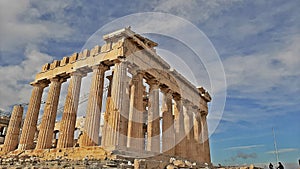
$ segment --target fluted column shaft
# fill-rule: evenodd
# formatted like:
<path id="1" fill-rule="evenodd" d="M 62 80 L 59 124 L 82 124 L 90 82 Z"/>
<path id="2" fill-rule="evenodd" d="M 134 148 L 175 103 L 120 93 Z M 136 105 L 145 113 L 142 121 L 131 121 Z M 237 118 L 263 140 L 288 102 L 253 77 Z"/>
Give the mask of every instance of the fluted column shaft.
<path id="1" fill-rule="evenodd" d="M 124 77 L 124 79 L 122 81 L 123 91 L 121 96 L 122 100 L 122 104 L 120 112 L 119 121 L 119 138 L 118 136 L 119 143 L 118 141 L 119 147 L 125 148 L 127 146 L 128 130 L 129 108 L 130 102 L 129 95 L 130 97 L 129 88 L 129 83 L 130 79 L 126 74 Z"/>
<path id="2" fill-rule="evenodd" d="M 3 152 L 9 152 L 15 150 L 17 147 L 18 146 L 19 134 L 21 126 L 23 111 L 23 107 L 20 105 L 15 105 L 13 109 L 8 127 L 7 134 L 5 138 L 3 149 Z"/>
<path id="3" fill-rule="evenodd" d="M 58 141 L 57 148 L 62 148 L 73 147 L 74 137 L 74 133 L 76 121 L 77 112 L 79 99 L 80 90 L 82 75 L 76 72 L 71 74 L 71 77 L 66 98 L 63 115 L 62 118 L 60 128 L 60 132 Z"/>
<path id="4" fill-rule="evenodd" d="M 112 133 L 111 132 L 112 130 L 111 125 L 112 127 L 111 118 L 111 111 L 112 113 L 111 106 L 111 93 L 112 83 L 113 73 L 112 71 L 112 75 L 105 77 L 109 80 L 109 84 L 107 93 L 106 102 L 106 106 L 104 116 L 104 122 L 102 130 L 102 138 L 101 142 L 102 146 L 108 146 L 109 144 L 109 139 Z"/>
<path id="5" fill-rule="evenodd" d="M 105 72 L 108 68 L 105 66 L 101 65 L 99 66 L 93 67 L 93 72 L 92 83 L 90 88 L 90 92 L 87 109 L 84 130 L 82 138 L 82 144 L 79 146 L 94 146 L 98 145 L 99 141 L 100 120 L 101 119 L 102 99 L 103 95 L 104 77 Z"/>
<path id="6" fill-rule="evenodd" d="M 126 147 L 127 120 L 126 116 L 128 116 L 128 98 L 126 98 L 126 89 L 128 85 L 127 76 L 127 63 L 125 62 L 120 62 L 115 64 L 112 81 L 111 90 L 111 97 L 108 97 L 107 100 L 110 103 L 107 106 L 105 117 L 105 122 L 107 120 L 104 127 L 106 131 L 105 130 L 105 135 L 102 137 L 107 137 L 103 140 L 105 140 L 105 145 L 103 146 L 109 147 L 113 146 Z"/>
<path id="7" fill-rule="evenodd" d="M 36 147 L 36 149 L 47 149 L 52 147 L 53 133 L 56 117 L 59 99 L 60 94 L 61 86 L 63 79 L 57 78 L 53 78 L 55 79 L 51 79 L 50 89 L 49 90 L 46 103 L 45 105 L 44 112 L 42 120 L 40 127 L 40 130 L 38 135 L 38 139 Z"/>
<path id="8" fill-rule="evenodd" d="M 127 143 L 128 147 L 135 149 L 138 151 L 144 150 L 144 144 L 143 123 L 143 113 L 144 109 L 143 102 L 143 94 L 144 90 L 143 83 L 143 73 L 138 71 L 137 73 L 133 75 L 132 80 L 131 88 L 130 103 L 129 113 L 128 132 L 128 138 Z"/>
<path id="9" fill-rule="evenodd" d="M 149 151 L 156 152 L 160 152 L 160 124 L 159 105 L 159 84 L 156 82 L 149 82 L 150 87 L 149 92 L 148 111 L 148 116 L 147 135 L 147 150 Z"/>
<path id="10" fill-rule="evenodd" d="M 174 116 L 175 139 L 176 144 L 175 149 L 175 154 L 176 156 L 185 157 L 186 155 L 186 143 L 184 127 L 184 122 L 183 111 L 182 102 L 180 98 L 176 98 L 175 100 L 174 113 L 175 118 Z"/>
<path id="11" fill-rule="evenodd" d="M 204 151 L 204 158 L 205 162 L 209 163 L 211 162 L 210 153 L 209 141 L 208 134 L 207 120 L 206 116 L 207 118 L 207 114 L 205 111 L 204 113 L 202 112 L 201 116 L 202 132 L 203 149 Z"/>
<path id="12" fill-rule="evenodd" d="M 191 159 L 192 157 L 193 159 L 193 152 L 192 154 L 193 148 L 194 150 L 192 143 L 193 145 L 193 138 L 194 140 L 193 133 L 193 119 L 191 110 L 191 106 L 189 102 L 184 101 L 183 110 L 184 121 L 184 125 L 186 145 L 186 151 L 190 153 L 186 153 L 186 157 Z"/>
<path id="13" fill-rule="evenodd" d="M 195 160 L 195 155 L 198 153 L 195 151 L 198 151 L 194 148 L 196 148 L 196 142 L 194 138 L 194 123 L 193 119 L 194 121 L 193 117 L 194 119 L 194 114 L 193 112 L 189 112 L 189 116 L 190 122 L 189 120 L 190 128 L 190 133 L 189 131 L 190 139 L 190 144 L 188 146 L 188 150 L 190 153 L 191 154 L 187 157 L 189 157 L 194 160 Z"/>
<path id="14" fill-rule="evenodd" d="M 41 100 L 43 92 L 43 89 L 48 85 L 46 84 L 34 84 L 28 108 L 24 122 L 22 129 L 22 133 L 21 135 L 19 144 L 18 149 L 20 150 L 24 150 L 33 149 L 34 147 L 33 143 L 34 137 L 36 130 L 36 128 L 38 117 L 41 104 Z"/>
<path id="15" fill-rule="evenodd" d="M 202 162 L 206 162 L 204 161 L 203 152 L 203 146 L 201 146 L 202 144 L 201 145 L 202 138 L 201 129 L 202 131 L 201 122 L 201 115 L 198 109 L 198 112 L 195 112 L 194 121 L 193 120 L 194 124 L 194 138 L 196 146 L 195 145 L 196 149 L 196 154 L 194 155 L 194 159 L 197 161 Z"/>
<path id="16" fill-rule="evenodd" d="M 174 122 L 172 106 L 172 97 L 173 99 L 172 93 L 170 90 L 166 89 L 162 89 L 163 94 L 162 113 L 162 152 L 169 155 L 174 155 L 175 153 L 175 137 Z"/>

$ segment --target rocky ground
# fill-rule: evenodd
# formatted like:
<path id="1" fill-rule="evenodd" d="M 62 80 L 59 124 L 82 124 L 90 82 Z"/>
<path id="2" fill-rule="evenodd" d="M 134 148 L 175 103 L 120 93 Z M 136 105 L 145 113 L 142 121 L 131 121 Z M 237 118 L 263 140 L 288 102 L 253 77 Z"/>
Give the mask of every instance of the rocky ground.
<path id="1" fill-rule="evenodd" d="M 44 168 L 42 169 L 51 168 L 72 168 L 76 169 L 87 168 L 108 168 L 112 169 L 116 168 L 125 169 L 163 169 L 192 168 L 190 169 L 203 168 L 208 168 L 208 166 L 200 166 L 199 164 L 195 163 L 185 160 L 179 160 L 171 157 L 169 161 L 162 161 L 150 159 L 133 159 L 135 160 L 118 159 L 110 160 L 112 159 L 100 160 L 96 160 L 85 158 L 81 160 L 74 160 L 62 159 L 58 158 L 54 160 L 40 161 L 40 159 L 36 157 L 25 157 L 27 158 L 9 157 L 11 158 L 0 159 L 0 169 L 9 168 L 19 169 L 28 168 Z"/>
<path id="2" fill-rule="evenodd" d="M 96 146 L 97 147 L 76 148 L 60 149 L 38 150 L 15 151 L 4 155 L 0 156 L 0 169 L 9 168 L 15 169 L 32 168 L 32 169 L 41 168 L 45 169 L 52 168 L 72 168 L 76 169 L 91 168 L 108 168 L 113 169 L 117 168 L 124 169 L 182 169 L 180 168 L 192 169 L 259 169 L 253 166 L 241 167 L 214 167 L 210 164 L 193 162 L 188 160 L 171 156 L 164 154 L 148 154 L 147 158 L 139 156 L 142 154 L 133 152 L 123 151 L 115 151 L 109 152 L 101 148 Z"/>
<path id="3" fill-rule="evenodd" d="M 36 157 L 29 157 L 27 158 L 14 158 L 0 159 L 0 169 L 51 169 L 57 168 L 80 169 L 86 169 L 84 168 L 93 169 L 103 168 L 118 169 L 184 169 L 182 168 L 189 169 L 260 169 L 252 165 L 243 167 L 235 167 L 231 166 L 223 167 L 216 167 L 205 165 L 201 165 L 185 160 L 179 160 L 171 157 L 169 161 L 162 161 L 146 159 L 134 159 L 133 161 L 124 159 L 117 159 L 113 160 L 109 159 L 103 160 L 96 160 L 85 158 L 81 160 L 76 160 L 58 159 L 46 161 L 41 161 Z"/>

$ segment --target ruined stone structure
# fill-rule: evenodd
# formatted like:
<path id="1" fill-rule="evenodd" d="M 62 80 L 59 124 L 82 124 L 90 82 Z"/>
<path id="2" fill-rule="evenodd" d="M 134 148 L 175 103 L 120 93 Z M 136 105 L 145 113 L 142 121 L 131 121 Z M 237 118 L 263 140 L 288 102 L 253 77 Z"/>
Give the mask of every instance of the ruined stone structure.
<path id="1" fill-rule="evenodd" d="M 1 151 L 5 152 L 9 152 L 16 149 L 18 145 L 18 139 L 21 126 L 23 111 L 23 107 L 20 105 L 15 105 L 12 112 L 8 128 L 7 132 L 7 136 L 4 143 L 3 150 Z"/>
<path id="2" fill-rule="evenodd" d="M 41 72 L 37 74 L 35 79 L 31 84 L 33 88 L 17 149 L 19 150 L 65 148 L 74 147 L 74 133 L 81 85 L 81 81 L 88 73 L 92 73 L 92 79 L 89 96 L 84 130 L 79 147 L 99 146 L 99 132 L 102 136 L 101 146 L 108 150 L 123 150 L 137 152 L 142 154 L 146 152 L 176 156 L 200 162 L 211 163 L 206 117 L 208 113 L 208 108 L 207 104 L 211 99 L 207 91 L 202 87 L 197 88 L 175 70 L 158 55 L 154 48 L 158 44 L 136 33 L 127 28 L 103 36 L 106 43 L 102 46 L 96 46 L 90 50 L 86 50 L 44 65 Z M 66 82 L 69 78 L 69 84 L 56 147 L 53 147 L 52 140 L 55 133 L 54 129 L 62 83 Z M 43 92 L 48 85 L 49 89 L 36 145 L 33 145 Z M 100 130 L 101 109 L 105 106 L 103 131 Z M 103 92 L 105 77 L 109 82 L 108 91 L 106 97 Z M 22 119 L 16 118 L 15 126 L 19 124 Z M 11 151 L 17 147 L 13 145 L 7 150 Z M 109 71 L 112 75 L 106 75 Z M 102 102 L 107 104 L 102 106 Z M 102 101 L 103 97 L 107 100 Z"/>
<path id="3" fill-rule="evenodd" d="M 3 113 L 3 115 L 0 111 L 0 145 L 4 143 L 4 140 L 6 135 L 9 122 L 10 118 L 8 115 Z"/>

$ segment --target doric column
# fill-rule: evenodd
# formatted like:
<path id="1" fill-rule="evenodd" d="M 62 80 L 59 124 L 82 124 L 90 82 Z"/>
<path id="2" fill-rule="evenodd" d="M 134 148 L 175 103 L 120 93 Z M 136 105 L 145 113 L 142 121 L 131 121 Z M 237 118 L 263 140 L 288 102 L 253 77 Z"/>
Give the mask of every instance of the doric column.
<path id="1" fill-rule="evenodd" d="M 185 134 L 186 146 L 186 157 L 191 159 L 193 157 L 193 153 L 192 151 L 194 150 L 193 145 L 193 138 L 194 140 L 193 133 L 193 119 L 191 109 L 192 111 L 191 103 L 189 101 L 185 100 L 183 102 L 183 107 L 184 125 Z"/>
<path id="2" fill-rule="evenodd" d="M 174 100 L 175 100 L 174 111 L 174 119 L 175 137 L 175 144 L 176 142 L 175 149 L 175 154 L 176 156 L 185 157 L 186 155 L 186 143 L 184 127 L 184 122 L 182 102 L 181 98 L 177 97 L 175 97 Z"/>
<path id="3" fill-rule="evenodd" d="M 201 114 L 201 118 L 202 130 L 202 139 L 203 143 L 204 157 L 205 162 L 210 163 L 211 163 L 210 152 L 209 141 L 208 134 L 208 130 L 206 116 L 207 118 L 207 112 L 203 112 L 202 110 Z"/>
<path id="4" fill-rule="evenodd" d="M 140 151 L 144 150 L 144 144 L 143 123 L 143 114 L 144 110 L 143 101 L 143 94 L 144 90 L 143 83 L 143 73 L 140 71 L 136 71 L 132 78 L 131 89 L 129 114 L 128 129 L 128 135 L 127 146 L 134 149 L 138 151 Z"/>
<path id="5" fill-rule="evenodd" d="M 73 147 L 74 137 L 74 133 L 76 121 L 77 112 L 79 99 L 80 89 L 81 84 L 82 74 L 78 73 L 79 72 L 75 72 L 71 74 L 71 77 L 66 98 L 64 109 L 60 126 L 60 132 L 58 141 L 57 148 L 62 148 Z"/>
<path id="6" fill-rule="evenodd" d="M 44 113 L 43 115 L 37 142 L 36 149 L 48 149 L 52 147 L 52 140 L 56 117 L 61 87 L 61 85 L 63 81 L 63 79 L 59 78 L 54 78 L 49 81 L 51 81 L 50 88 L 48 94 L 46 103 L 44 109 Z"/>
<path id="7" fill-rule="evenodd" d="M 147 135 L 147 150 L 153 152 L 160 152 L 160 124 L 159 105 L 159 84 L 157 81 L 151 80 L 153 81 L 148 81 L 148 83 L 150 86 L 149 92 L 148 109 L 148 116 Z"/>
<path id="8" fill-rule="evenodd" d="M 99 66 L 94 66 L 93 69 L 93 75 L 90 89 L 90 93 L 88 103 L 84 129 L 82 137 L 82 141 L 80 146 L 95 146 L 99 144 L 99 139 L 100 121 L 101 117 L 102 101 L 103 93 L 104 79 L 104 75 L 107 68 L 106 66 L 101 65 Z"/>
<path id="9" fill-rule="evenodd" d="M 33 85 L 33 88 L 28 108 L 24 122 L 22 129 L 22 133 L 20 138 L 20 142 L 18 148 L 20 150 L 25 150 L 32 149 L 34 148 L 33 141 L 36 130 L 36 128 L 39 112 L 41 104 L 41 100 L 43 92 L 43 89 L 48 85 L 43 83 L 42 83 L 38 83 Z"/>
<path id="10" fill-rule="evenodd" d="M 112 70 L 112 75 L 105 77 L 109 80 L 109 84 L 107 93 L 106 102 L 106 106 L 104 116 L 104 122 L 102 130 L 102 136 L 101 145 L 104 146 L 109 146 L 108 141 L 110 137 L 112 129 L 111 128 L 112 125 L 111 120 L 111 114 L 109 113 L 113 112 L 111 110 L 111 92 L 112 84 L 113 72 Z"/>
<path id="11" fill-rule="evenodd" d="M 189 119 L 190 129 L 189 136 L 190 134 L 189 146 L 186 148 L 188 149 L 190 153 L 189 154 L 190 159 L 197 161 L 196 160 L 198 159 L 197 155 L 197 151 L 198 151 L 196 148 L 196 142 L 194 132 L 195 134 L 194 126 L 195 128 L 194 123 L 194 116 L 195 110 L 198 110 L 194 108 L 196 107 L 192 105 L 190 108 L 189 113 L 188 111 Z"/>
<path id="12" fill-rule="evenodd" d="M 122 94 L 122 104 L 120 112 L 119 129 L 120 133 L 119 131 L 119 147 L 121 147 L 125 148 L 127 145 L 128 132 L 129 110 L 130 102 L 129 95 L 130 97 L 129 88 L 129 82 L 131 78 L 127 76 L 127 73 L 126 75 L 122 81 L 123 89 L 124 87 Z"/>
<path id="13" fill-rule="evenodd" d="M 208 102 L 212 101 L 211 100 L 211 96 L 209 94 L 203 87 L 199 87 L 198 90 L 201 97 L 199 101 L 199 109 L 198 111 L 200 115 L 201 113 L 201 133 L 202 137 L 200 143 L 201 147 L 202 145 L 203 155 L 203 161 L 207 163 L 211 164 L 210 151 L 208 133 L 207 121 L 208 107 Z"/>
<path id="14" fill-rule="evenodd" d="M 196 146 L 195 145 L 196 149 L 195 148 L 196 152 L 194 155 L 194 159 L 197 161 L 202 162 L 206 162 L 204 161 L 203 152 L 203 147 L 201 143 L 202 141 L 202 137 L 201 130 L 202 132 L 201 115 L 199 109 L 198 109 L 196 113 L 195 111 L 193 123 L 194 123 L 194 138 Z"/>
<path id="15" fill-rule="evenodd" d="M 122 147 L 126 147 L 127 122 L 125 117 L 128 116 L 128 112 L 127 108 L 129 103 L 128 102 L 129 98 L 126 98 L 126 90 L 128 86 L 127 75 L 127 63 L 125 62 L 120 62 L 115 64 L 111 88 L 111 96 L 109 100 L 109 105 L 109 109 L 106 109 L 106 115 L 107 121 L 104 126 L 106 135 L 104 136 L 106 141 L 105 140 L 106 147 L 117 146 L 120 148 Z"/>
<path id="16" fill-rule="evenodd" d="M 19 135 L 22 119 L 23 111 L 23 107 L 20 105 L 15 105 L 12 112 L 8 127 L 7 134 L 5 138 L 5 140 L 3 148 L 3 152 L 7 153 L 16 149 L 18 145 Z"/>
<path id="17" fill-rule="evenodd" d="M 168 89 L 162 88 L 163 95 L 162 112 L 162 152 L 169 155 L 174 155 L 175 153 L 175 139 L 174 120 L 172 108 L 172 97 L 173 99 L 172 92 Z"/>

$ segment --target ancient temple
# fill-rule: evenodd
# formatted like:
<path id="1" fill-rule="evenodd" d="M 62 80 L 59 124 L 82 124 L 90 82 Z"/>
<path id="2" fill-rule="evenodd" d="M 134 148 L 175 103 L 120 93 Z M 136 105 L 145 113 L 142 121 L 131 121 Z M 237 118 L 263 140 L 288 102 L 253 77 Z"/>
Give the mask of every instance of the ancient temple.
<path id="1" fill-rule="evenodd" d="M 109 151 L 118 150 L 132 151 L 141 153 L 148 152 L 155 154 L 163 154 L 180 157 L 196 161 L 210 163 L 210 152 L 206 117 L 208 113 L 207 103 L 212 99 L 203 87 L 196 87 L 173 68 L 156 53 L 155 49 L 156 43 L 134 32 L 128 28 L 125 28 L 103 36 L 106 43 L 102 46 L 96 46 L 89 50 L 87 49 L 44 65 L 31 84 L 33 88 L 23 126 L 21 127 L 23 108 L 15 105 L 12 115 L 3 151 L 8 152 L 15 150 L 48 149 L 62 149 L 74 146 L 74 133 L 82 78 L 84 78 L 88 73 L 92 73 L 92 78 L 87 106 L 84 130 L 79 145 L 80 147 L 101 146 Z M 53 147 L 52 141 L 55 136 L 54 128 L 62 84 L 69 79 L 69 84 L 60 126 L 57 144 Z M 34 141 L 40 109 L 42 94 L 47 86 L 49 89 L 35 146 Z M 109 80 L 108 91 L 103 93 L 105 77 Z M 101 113 L 104 113 L 104 126 L 100 132 L 100 123 Z M 105 112 L 101 112 L 103 106 L 105 106 Z M 108 70 L 111 75 L 105 75 Z M 102 136 L 99 141 L 99 132 Z M 19 133 L 21 129 L 20 139 Z"/>

